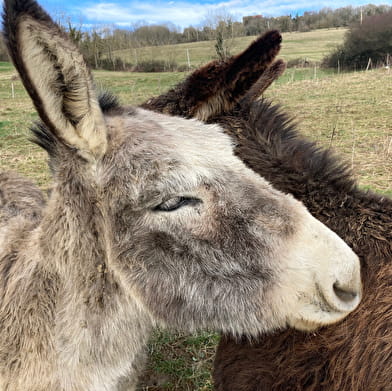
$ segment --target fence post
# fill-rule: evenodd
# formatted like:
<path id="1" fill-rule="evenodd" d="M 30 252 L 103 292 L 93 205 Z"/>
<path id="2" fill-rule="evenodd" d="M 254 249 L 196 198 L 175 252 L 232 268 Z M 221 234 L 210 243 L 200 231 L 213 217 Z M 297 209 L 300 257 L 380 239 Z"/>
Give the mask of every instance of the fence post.
<path id="1" fill-rule="evenodd" d="M 15 83 L 11 82 L 11 93 L 13 100 L 15 97 L 15 95 L 14 84 Z"/>
<path id="2" fill-rule="evenodd" d="M 368 71 L 372 63 L 372 61 L 370 57 L 367 65 L 366 70 L 367 71 Z"/>
<path id="3" fill-rule="evenodd" d="M 190 70 L 191 68 L 191 64 L 189 52 L 189 51 L 188 47 L 186 50 L 187 58 L 188 69 Z"/>

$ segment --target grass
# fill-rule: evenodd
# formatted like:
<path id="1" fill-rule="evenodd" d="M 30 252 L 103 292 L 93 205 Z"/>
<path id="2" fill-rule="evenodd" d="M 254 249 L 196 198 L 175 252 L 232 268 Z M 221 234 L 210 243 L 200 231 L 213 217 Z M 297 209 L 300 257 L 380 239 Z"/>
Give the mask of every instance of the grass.
<path id="1" fill-rule="evenodd" d="M 312 69 L 289 69 L 286 75 L 269 89 L 267 95 L 284 106 L 296 119 L 302 132 L 318 141 L 322 145 L 335 148 L 352 166 L 362 187 L 369 187 L 388 194 L 392 191 L 391 163 L 392 153 L 392 135 L 389 118 L 392 101 L 392 73 L 382 70 L 335 75 L 317 71 L 316 78 Z M 27 141 L 27 127 L 36 117 L 33 107 L 19 80 L 10 81 L 14 70 L 6 67 L 7 71 L 0 70 L 0 169 L 11 169 L 16 170 L 38 181 L 41 186 L 48 186 L 49 180 L 45 163 L 45 153 Z M 186 75 L 179 73 L 142 74 L 99 71 L 95 75 L 99 85 L 109 87 L 125 102 L 136 104 L 171 87 Z M 15 98 L 11 99 L 11 83 L 14 83 Z"/>
<path id="2" fill-rule="evenodd" d="M 13 68 L 11 64 L 7 62 L 1 62 L 0 60 L 0 72 L 7 72 L 12 71 Z"/>
<path id="3" fill-rule="evenodd" d="M 267 96 L 282 104 L 286 109 L 297 121 L 302 132 L 317 141 L 325 147 L 333 147 L 352 167 L 361 187 L 377 190 L 385 194 L 392 194 L 392 129 L 390 124 L 392 99 L 392 73 L 384 69 L 367 72 L 349 73 L 321 78 L 290 82 L 281 81 L 272 86 L 267 93 Z"/>
<path id="4" fill-rule="evenodd" d="M 195 335 L 179 334 L 161 330 L 157 330 L 149 345 L 149 358 L 145 372 L 141 379 L 142 385 L 141 390 L 146 391 L 166 391 L 170 390 L 193 391 L 207 391 L 212 390 L 212 386 L 210 374 L 216 346 L 219 340 L 218 335 L 211 333 L 200 333 Z"/>
<path id="5" fill-rule="evenodd" d="M 155 73 L 136 73 L 97 71 L 94 74 L 100 88 L 109 88 L 113 92 L 124 102 L 135 104 L 139 104 L 146 100 L 149 97 L 160 94 L 176 84 L 186 76 L 186 73 L 177 72 Z"/>
<path id="6" fill-rule="evenodd" d="M 296 120 L 301 131 L 325 147 L 333 147 L 353 168 L 361 187 L 374 190 L 392 196 L 392 130 L 390 125 L 392 101 L 392 74 L 384 70 L 335 75 L 317 69 L 291 70 L 267 91 L 268 97 L 281 104 Z M 149 359 L 143 379 L 142 390 L 159 391 L 179 390 L 186 391 L 212 391 L 210 374 L 215 347 L 218 338 L 215 334 L 205 333 L 190 336 L 157 330 L 149 346 Z M 33 179 L 44 189 L 50 185 L 45 153 L 27 141 L 28 135 L 27 129 L 32 120 L 37 118 L 32 105 L 19 80 L 11 80 L 15 72 L 10 64 L 0 62 L 0 170 L 15 170 Z M 180 73 L 141 74 L 99 71 L 95 73 L 97 84 L 109 88 L 117 94 L 123 102 L 136 104 L 167 89 L 187 75 Z M 285 56 L 299 57 L 298 53 L 314 51 L 314 60 L 320 57 L 322 50 L 305 35 L 297 32 L 284 39 L 293 47 L 287 47 Z M 326 30 L 317 34 L 331 34 L 331 43 L 335 39 L 334 30 Z M 14 84 L 14 98 L 12 98 L 11 82 Z"/>
<path id="7" fill-rule="evenodd" d="M 206 41 L 171 45 L 146 47 L 114 51 L 114 56 L 119 57 L 132 64 L 143 61 L 154 60 L 174 61 L 179 65 L 187 65 L 187 51 L 189 54 L 191 65 L 195 68 L 215 58 L 216 56 L 214 45 L 215 41 Z M 341 28 L 337 29 L 322 29 L 304 33 L 295 32 L 291 33 L 284 33 L 281 56 L 285 61 L 298 58 L 305 58 L 311 61 L 319 61 L 335 47 L 342 42 L 346 29 Z M 241 37 L 228 40 L 229 47 L 232 54 L 238 53 L 246 48 L 257 36 L 250 37 Z"/>

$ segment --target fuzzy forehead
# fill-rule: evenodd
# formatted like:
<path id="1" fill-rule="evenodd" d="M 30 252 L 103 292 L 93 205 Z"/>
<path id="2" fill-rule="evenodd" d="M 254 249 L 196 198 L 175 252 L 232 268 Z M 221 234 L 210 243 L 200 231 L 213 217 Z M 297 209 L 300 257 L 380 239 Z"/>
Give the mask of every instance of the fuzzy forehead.
<path id="1" fill-rule="evenodd" d="M 157 143 L 168 148 L 170 153 L 177 154 L 185 165 L 191 164 L 199 166 L 222 167 L 231 167 L 238 164 L 238 159 L 234 157 L 232 140 L 223 131 L 218 125 L 207 125 L 195 119 L 186 119 L 159 114 L 140 109 L 136 110 L 136 117 L 142 121 L 147 118 L 152 121 L 156 122 L 159 128 L 155 134 Z"/>
<path id="2" fill-rule="evenodd" d="M 231 140 L 218 125 L 207 125 L 197 120 L 172 117 L 137 108 L 131 115 L 108 117 L 107 122 L 110 132 L 113 136 L 113 147 L 118 153 L 118 149 L 125 151 L 126 155 L 136 163 L 136 161 L 153 162 L 157 163 L 162 162 L 177 162 L 178 168 L 183 167 L 191 172 L 196 170 L 199 175 L 209 175 L 227 170 L 234 171 L 243 170 L 243 163 L 233 154 L 233 145 Z"/>
<path id="3" fill-rule="evenodd" d="M 105 117 L 110 137 L 108 163 L 105 168 L 106 175 L 102 179 L 111 183 L 116 183 L 128 189 L 127 200 L 131 199 L 139 205 L 147 205 L 158 200 L 175 194 L 190 195 L 197 194 L 199 186 L 214 184 L 223 189 L 230 182 L 257 183 L 258 187 L 271 191 L 270 185 L 260 177 L 247 168 L 241 160 L 234 155 L 232 141 L 218 125 L 207 125 L 199 121 L 167 116 L 137 108 L 132 110 L 128 115 L 126 109 L 123 114 Z"/>

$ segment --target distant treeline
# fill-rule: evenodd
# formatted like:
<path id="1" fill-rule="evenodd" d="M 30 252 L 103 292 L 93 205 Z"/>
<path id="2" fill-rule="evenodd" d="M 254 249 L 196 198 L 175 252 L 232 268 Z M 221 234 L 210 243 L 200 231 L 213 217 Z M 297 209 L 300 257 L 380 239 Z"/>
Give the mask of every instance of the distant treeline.
<path id="1" fill-rule="evenodd" d="M 74 26 L 69 23 L 64 27 L 71 35 L 75 43 L 79 46 L 87 60 L 93 68 L 118 69 L 134 69 L 139 64 L 127 64 L 112 53 L 117 50 L 132 49 L 148 46 L 155 46 L 211 40 L 227 40 L 242 36 L 257 35 L 271 29 L 277 29 L 283 32 L 292 32 L 297 31 L 304 32 L 322 28 L 331 28 L 346 27 L 359 23 L 369 17 L 382 14 L 392 10 L 392 6 L 384 5 L 374 5 L 370 4 L 362 7 L 355 7 L 349 6 L 336 9 L 325 8 L 317 12 L 306 12 L 302 15 L 291 15 L 276 17 L 265 17 L 261 15 L 247 16 L 243 17 L 242 22 L 236 21 L 227 13 L 217 14 L 207 19 L 201 27 L 190 26 L 180 31 L 173 25 L 133 25 L 126 29 L 113 27 L 97 28 L 86 30 L 81 26 Z M 6 56 L 4 46 L 0 43 L 0 61 L 5 60 Z"/>
<path id="2" fill-rule="evenodd" d="M 317 29 L 330 28 L 347 27 L 359 23 L 366 18 L 372 16 L 386 13 L 392 9 L 392 7 L 387 5 L 375 5 L 369 4 L 369 5 L 358 7 L 349 6 L 336 9 L 324 8 L 317 12 L 305 12 L 302 16 L 297 15 L 295 16 L 291 15 L 268 18 L 261 15 L 243 17 L 244 35 L 255 35 L 263 32 L 269 29 L 277 29 L 283 32 L 305 32 Z"/>

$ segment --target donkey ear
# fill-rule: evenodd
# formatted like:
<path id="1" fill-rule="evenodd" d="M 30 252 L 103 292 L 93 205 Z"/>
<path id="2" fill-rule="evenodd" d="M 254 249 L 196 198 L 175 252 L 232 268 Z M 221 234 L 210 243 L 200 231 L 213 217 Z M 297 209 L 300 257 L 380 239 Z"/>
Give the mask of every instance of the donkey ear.
<path id="1" fill-rule="evenodd" d="M 102 157 L 107 148 L 107 132 L 103 116 L 99 106 L 90 72 L 80 52 L 59 27 L 41 7 L 34 0 L 5 0 L 4 4 L 3 29 L 6 42 L 10 55 L 33 102 L 42 120 L 49 129 L 57 137 L 70 147 L 75 148 L 85 157 L 89 159 L 96 159 Z"/>

